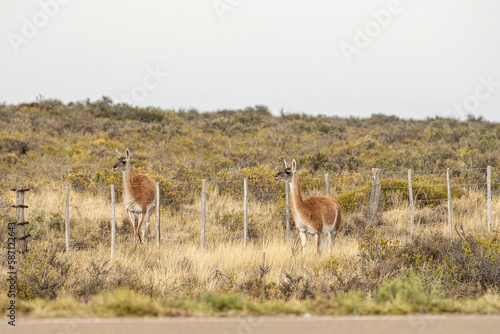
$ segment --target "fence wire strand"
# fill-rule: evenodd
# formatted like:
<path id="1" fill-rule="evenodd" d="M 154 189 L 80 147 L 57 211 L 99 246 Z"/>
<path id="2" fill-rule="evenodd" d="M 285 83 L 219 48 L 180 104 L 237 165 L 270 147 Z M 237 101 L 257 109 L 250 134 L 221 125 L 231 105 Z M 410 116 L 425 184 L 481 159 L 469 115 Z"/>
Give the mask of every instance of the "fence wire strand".
<path id="1" fill-rule="evenodd" d="M 207 179 L 207 190 L 208 196 L 206 213 L 207 223 L 206 240 L 243 240 L 244 232 L 238 224 L 238 231 L 232 231 L 235 227 L 231 225 L 235 221 L 241 222 L 244 214 L 243 203 L 243 179 L 230 178 L 226 180 Z M 248 237 L 252 240 L 277 234 L 262 230 L 257 234 L 252 228 L 269 224 L 281 225 L 284 218 L 285 207 L 276 207 L 276 202 L 285 199 L 285 184 L 264 185 L 269 180 L 262 178 L 248 178 L 248 185 Z M 357 208 L 367 209 L 370 192 L 370 181 L 371 171 L 351 172 L 343 171 L 339 173 L 329 173 L 330 190 L 337 197 L 342 208 L 354 214 L 361 214 Z M 446 170 L 412 171 L 415 182 L 412 186 L 414 198 L 415 217 L 425 208 L 429 207 L 436 215 L 448 215 L 444 205 L 449 199 L 443 197 L 429 198 L 417 198 L 420 190 L 431 188 L 442 188 L 446 190 Z M 89 212 L 97 208 L 111 206 L 110 189 L 95 185 L 88 187 L 70 187 L 70 205 L 71 219 L 75 219 L 75 211 L 78 219 L 89 221 L 89 218 L 82 218 Z M 166 220 L 178 221 L 178 224 L 186 221 L 199 220 L 202 212 L 197 196 L 201 196 L 201 182 L 194 182 L 171 180 L 171 185 L 189 187 L 192 198 L 181 203 L 177 209 L 170 209 L 168 195 L 163 193 L 160 197 L 160 206 L 167 214 Z M 383 179 L 400 181 L 394 185 L 384 185 L 380 187 L 382 193 L 378 203 L 382 212 L 397 206 L 409 206 L 408 191 L 408 170 L 390 170 L 382 172 Z M 450 169 L 450 179 L 453 187 L 461 188 L 465 191 L 484 191 L 488 184 L 485 180 L 487 168 L 470 168 L 466 169 Z M 122 226 L 117 233 L 119 242 L 128 243 L 130 232 L 120 231 L 131 227 L 120 197 L 125 188 L 119 185 L 114 187 L 118 195 L 116 200 L 117 220 L 122 220 L 126 227 Z M 167 233 L 161 238 L 165 242 L 181 243 L 199 240 L 198 236 L 186 235 L 171 237 Z M 464 208 L 456 204 L 456 198 L 452 198 L 452 215 L 461 215 L 477 211 L 477 208 Z M 29 186 L 33 193 L 53 192 L 63 194 L 65 190 L 58 187 Z M 492 172 L 491 193 L 493 197 L 500 194 L 500 176 Z M 74 193 L 82 193 L 91 191 L 106 199 L 105 201 L 98 199 L 88 201 L 80 197 L 74 198 Z M 430 175 L 441 178 L 441 183 L 421 184 L 418 177 Z M 213 194 L 231 198 L 231 209 L 214 201 Z M 94 249 L 100 245 L 75 243 L 70 246 L 78 250 Z M 325 195 L 326 189 L 303 191 L 304 197 Z M 336 183 L 331 181 L 353 176 L 361 178 L 355 182 Z M 486 206 L 486 196 L 472 199 L 473 203 Z M 491 210 L 492 224 L 498 224 L 499 211 Z M 58 201 L 56 210 L 62 214 L 64 210 L 64 203 Z M 433 225 L 446 224 L 445 220 L 441 222 L 425 222 L 425 225 Z M 325 180 L 317 178 L 312 184 L 324 184 Z M 354 200 L 342 200 L 347 192 Z M 0 207 L 2 214 L 13 207 Z M 241 191 L 234 192 L 233 190 L 241 184 Z M 346 226 L 345 231 L 352 231 L 352 227 Z M 150 201 L 138 201 L 139 205 Z M 143 185 L 131 185 L 135 187 L 146 187 Z M 433 194 L 443 194 L 437 191 Z M 111 218 L 104 222 L 109 223 Z"/>

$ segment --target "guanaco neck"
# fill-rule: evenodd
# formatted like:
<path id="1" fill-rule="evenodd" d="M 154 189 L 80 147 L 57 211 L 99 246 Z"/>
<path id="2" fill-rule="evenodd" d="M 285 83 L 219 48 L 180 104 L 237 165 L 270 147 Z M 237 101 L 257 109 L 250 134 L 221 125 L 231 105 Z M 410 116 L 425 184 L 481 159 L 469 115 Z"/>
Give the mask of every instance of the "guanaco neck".
<path id="1" fill-rule="evenodd" d="M 302 195 L 301 191 L 300 182 L 298 174 L 294 171 L 292 180 L 290 183 L 290 189 L 293 207 L 296 211 L 303 207 L 303 203 L 304 204 Z"/>
<path id="2" fill-rule="evenodd" d="M 124 194 L 130 194 L 131 192 L 131 169 L 130 162 L 127 162 L 126 169 L 122 171 L 123 183 Z"/>

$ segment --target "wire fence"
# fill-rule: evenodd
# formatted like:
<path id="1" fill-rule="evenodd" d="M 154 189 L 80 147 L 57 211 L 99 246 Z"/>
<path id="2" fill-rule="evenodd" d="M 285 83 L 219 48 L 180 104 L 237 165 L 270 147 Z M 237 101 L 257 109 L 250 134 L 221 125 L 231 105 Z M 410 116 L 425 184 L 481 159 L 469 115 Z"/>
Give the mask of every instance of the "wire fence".
<path id="1" fill-rule="evenodd" d="M 311 177 L 301 179 L 304 197 L 330 194 L 337 199 L 343 211 L 344 221 L 341 229 L 348 233 L 356 228 L 355 220 L 361 220 L 366 224 L 376 225 L 384 221 L 384 215 L 396 209 L 403 211 L 408 222 L 408 234 L 414 234 L 416 226 L 424 227 L 437 225 L 448 226 L 449 234 L 453 233 L 455 220 L 463 219 L 466 214 L 476 214 L 482 220 L 479 225 L 488 231 L 499 227 L 499 213 L 492 208 L 492 199 L 500 194 L 500 174 L 497 168 L 480 168 L 436 171 L 432 173 L 408 171 L 382 171 L 380 180 L 374 180 L 374 172 L 327 174 L 325 178 Z M 241 242 L 245 248 L 248 242 L 264 242 L 266 238 L 281 235 L 284 241 L 290 242 L 290 234 L 297 230 L 293 227 L 293 214 L 285 184 L 262 178 L 247 179 L 205 180 L 201 182 L 190 182 L 170 180 L 170 187 L 179 190 L 185 196 L 175 203 L 169 196 L 180 197 L 170 189 L 160 189 L 162 185 L 157 183 L 154 211 L 149 228 L 150 242 L 156 241 L 158 248 L 164 243 L 178 243 L 199 242 L 201 251 L 223 242 Z M 33 224 L 45 224 L 46 229 L 55 229 L 65 236 L 65 249 L 68 254 L 73 250 L 91 249 L 111 244 L 111 257 L 114 257 L 114 246 L 131 244 L 131 226 L 123 202 L 125 189 L 120 184 L 109 187 L 92 187 L 92 195 L 88 187 L 32 187 L 30 196 L 39 196 L 30 213 L 31 225 L 28 229 L 36 239 L 48 233 L 37 228 Z M 0 207 L 0 214 L 5 215 L 9 212 L 10 207 Z M 376 203 L 375 211 L 370 208 L 370 203 Z M 138 207 L 149 202 L 137 201 Z M 71 237 L 78 234 L 78 240 Z M 317 186 L 323 184 L 323 189 Z"/>

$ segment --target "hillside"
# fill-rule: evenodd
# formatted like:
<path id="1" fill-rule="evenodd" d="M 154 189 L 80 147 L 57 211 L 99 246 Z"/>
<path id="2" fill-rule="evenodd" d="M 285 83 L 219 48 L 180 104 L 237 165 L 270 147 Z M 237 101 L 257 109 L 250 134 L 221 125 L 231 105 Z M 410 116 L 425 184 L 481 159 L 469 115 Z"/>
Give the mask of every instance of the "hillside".
<path id="1" fill-rule="evenodd" d="M 108 98 L 93 102 L 89 101 L 66 104 L 53 100 L 17 105 L 0 105 L 0 169 L 4 182 L 10 183 L 22 180 L 60 179 L 63 175 L 73 172 L 95 173 L 109 171 L 115 158 L 115 149 L 131 148 L 135 166 L 155 171 L 167 170 L 170 177 L 191 177 L 212 179 L 214 175 L 223 171 L 263 165 L 271 168 L 282 163 L 282 158 L 296 158 L 302 167 L 327 172 L 358 171 L 373 167 L 391 170 L 407 170 L 435 171 L 447 168 L 457 169 L 498 165 L 500 150 L 498 144 L 500 125 L 471 117 L 468 122 L 439 118 L 420 120 L 404 120 L 394 116 L 376 115 L 366 119 L 286 114 L 274 116 L 263 106 L 250 107 L 243 110 L 225 110 L 207 113 L 190 110 L 173 111 L 113 104 Z"/>

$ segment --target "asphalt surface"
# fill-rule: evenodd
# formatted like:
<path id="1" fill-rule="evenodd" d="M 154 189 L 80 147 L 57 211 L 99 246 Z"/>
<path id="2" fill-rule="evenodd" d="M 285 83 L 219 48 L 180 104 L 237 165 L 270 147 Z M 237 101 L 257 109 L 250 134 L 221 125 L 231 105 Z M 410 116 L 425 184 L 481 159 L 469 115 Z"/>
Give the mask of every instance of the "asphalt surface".
<path id="1" fill-rule="evenodd" d="M 489 316 L 463 315 L 436 316 L 428 315 L 418 316 L 356 316 L 334 317 L 252 317 L 230 318 L 124 318 L 102 319 L 17 319 L 15 327 L 9 326 L 5 320 L 0 326 L 0 332 L 7 334 L 13 333 L 54 334 L 82 334 L 86 333 L 97 334 L 103 333 L 107 334 L 144 333 L 152 334 L 167 333 L 212 334 L 246 334 L 269 333 L 303 334 L 340 333 L 359 334 L 396 333 L 407 334 L 411 333 L 444 334 L 500 333 L 500 315 Z"/>

